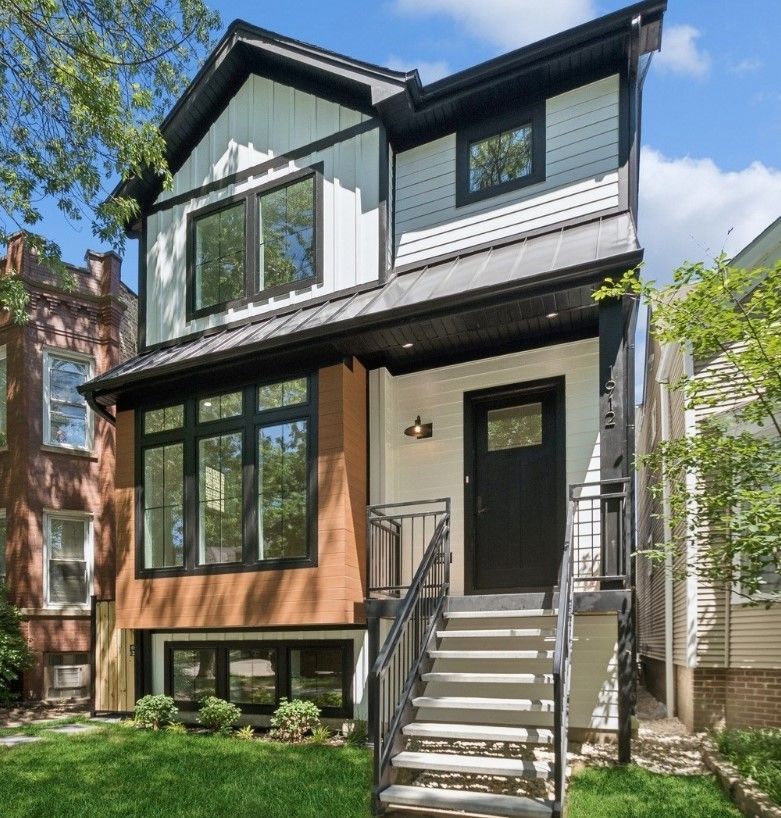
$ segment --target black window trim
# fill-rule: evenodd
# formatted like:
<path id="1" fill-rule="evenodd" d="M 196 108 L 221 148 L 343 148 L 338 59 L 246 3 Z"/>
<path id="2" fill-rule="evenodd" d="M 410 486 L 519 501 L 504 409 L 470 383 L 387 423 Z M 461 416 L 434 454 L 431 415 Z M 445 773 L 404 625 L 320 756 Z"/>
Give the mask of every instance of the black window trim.
<path id="1" fill-rule="evenodd" d="M 534 103 L 506 114 L 462 128 L 456 134 L 456 207 L 460 207 L 510 192 L 545 180 L 546 138 L 546 119 L 545 112 L 546 102 L 544 98 Z M 471 192 L 469 185 L 469 150 L 472 143 L 531 123 L 532 133 L 532 168 L 529 174 L 491 187 Z"/>
<path id="2" fill-rule="evenodd" d="M 135 414 L 135 577 L 139 579 L 318 567 L 318 373 L 299 371 L 281 377 L 252 379 L 230 387 L 212 388 L 205 387 L 187 394 L 181 401 L 160 403 L 146 402 L 138 407 Z M 258 560 L 257 519 L 257 444 L 258 430 L 261 426 L 304 418 L 307 422 L 308 490 L 307 523 L 307 555 Z M 199 564 L 197 445 L 199 440 L 238 430 L 243 431 L 243 558 L 241 562 Z M 183 443 L 183 487 L 184 565 L 150 568 L 145 566 L 144 539 L 144 452 L 148 449 L 177 443 Z M 306 402 L 265 410 L 257 408 L 257 387 L 298 379 L 307 378 L 308 398 Z M 201 398 L 226 394 L 243 391 L 243 411 L 240 416 L 197 423 L 197 404 Z M 146 434 L 143 429 L 144 411 L 184 404 L 184 426 L 178 429 Z"/>
<path id="3" fill-rule="evenodd" d="M 188 323 L 196 319 L 257 303 L 263 303 L 274 297 L 291 293 L 306 292 L 312 287 L 323 284 L 323 177 L 324 163 L 321 161 L 253 186 L 247 190 L 189 212 L 186 218 L 186 319 Z M 315 274 L 308 278 L 260 290 L 256 288 L 257 275 L 259 264 L 258 249 L 259 227 L 258 202 L 261 195 L 290 186 L 308 178 L 313 178 Z M 195 250 L 195 222 L 201 218 L 231 207 L 239 203 L 244 202 L 244 297 L 198 308 L 196 304 Z"/>
<path id="4" fill-rule="evenodd" d="M 268 640 L 258 639 L 236 641 L 228 640 L 165 641 L 164 690 L 166 695 L 173 697 L 173 654 L 174 650 L 215 649 L 216 696 L 230 701 L 229 666 L 229 651 L 234 650 L 258 648 L 277 650 L 276 681 L 275 679 L 276 699 L 274 705 L 264 705 L 236 703 L 244 714 L 272 714 L 279 704 L 281 698 L 291 699 L 292 684 L 290 654 L 293 649 L 340 649 L 342 653 L 342 686 L 343 708 L 321 707 L 321 716 L 328 718 L 352 718 L 354 707 L 352 691 L 354 673 L 354 642 L 350 639 L 285 639 L 276 638 Z M 176 699 L 177 706 L 184 711 L 195 711 L 199 708 L 198 702 Z"/>

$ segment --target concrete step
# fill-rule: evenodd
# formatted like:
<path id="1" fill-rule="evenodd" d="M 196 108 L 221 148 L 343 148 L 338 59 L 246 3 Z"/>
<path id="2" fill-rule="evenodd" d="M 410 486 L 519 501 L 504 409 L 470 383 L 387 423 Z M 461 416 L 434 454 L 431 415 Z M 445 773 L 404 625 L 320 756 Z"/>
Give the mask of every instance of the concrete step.
<path id="1" fill-rule="evenodd" d="M 556 633 L 555 628 L 546 629 L 540 628 L 517 628 L 495 629 L 480 629 L 476 628 L 469 630 L 443 630 L 437 631 L 437 637 L 441 639 L 445 638 L 554 638 Z"/>
<path id="2" fill-rule="evenodd" d="M 480 650 L 446 650 L 434 649 L 427 652 L 432 659 L 467 659 L 478 660 L 501 659 L 522 659 L 533 660 L 553 658 L 553 650 Z"/>
<path id="3" fill-rule="evenodd" d="M 449 611 L 444 614 L 445 619 L 449 620 L 480 619 L 496 619 L 519 618 L 541 617 L 545 616 L 554 617 L 557 613 L 557 609 L 515 609 L 513 610 L 491 610 L 469 611 Z"/>
<path id="4" fill-rule="evenodd" d="M 460 672 L 428 672 L 421 675 L 423 682 L 436 682 L 470 684 L 509 684 L 528 685 L 532 684 L 547 685 L 553 685 L 553 674 L 515 673 L 482 673 Z"/>
<path id="5" fill-rule="evenodd" d="M 501 816 L 505 818 L 551 818 L 553 811 L 552 802 L 522 797 L 456 790 L 438 789 L 410 786 L 393 785 L 381 791 L 379 795 L 380 801 L 387 806 L 398 809 L 411 808 L 419 814 L 423 811 L 427 815 L 432 810 L 477 816 Z"/>
<path id="6" fill-rule="evenodd" d="M 404 735 L 412 738 L 429 739 L 448 739 L 496 742 L 507 742 L 523 744 L 550 745 L 553 741 L 553 734 L 551 730 L 543 728 L 529 728 L 494 726 L 478 724 L 453 724 L 441 722 L 412 722 L 403 728 Z"/>
<path id="7" fill-rule="evenodd" d="M 394 767 L 398 768 L 457 773 L 492 775 L 533 780 L 547 780 L 554 775 L 554 766 L 551 762 L 535 761 L 525 761 L 520 759 L 477 755 L 462 755 L 445 753 L 402 751 L 390 759 Z"/>
<path id="8" fill-rule="evenodd" d="M 451 696 L 422 696 L 412 699 L 413 706 L 420 708 L 455 709 L 501 711 L 541 712 L 554 712 L 554 701 L 545 699 L 484 698 Z"/>

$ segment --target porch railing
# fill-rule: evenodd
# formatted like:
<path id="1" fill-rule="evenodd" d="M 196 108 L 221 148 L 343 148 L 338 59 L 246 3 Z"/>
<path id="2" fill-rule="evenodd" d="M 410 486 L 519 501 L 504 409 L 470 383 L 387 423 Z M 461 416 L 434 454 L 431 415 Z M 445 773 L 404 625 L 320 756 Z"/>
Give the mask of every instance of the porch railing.
<path id="1" fill-rule="evenodd" d="M 443 519 L 450 517 L 450 498 L 369 506 L 367 516 L 367 529 L 368 589 L 370 597 L 402 597 L 411 584 L 434 533 Z"/>
<path id="2" fill-rule="evenodd" d="M 399 748 L 402 727 L 411 719 L 411 700 L 426 653 L 426 649 L 441 615 L 449 592 L 450 572 L 450 526 L 449 501 L 440 501 L 445 503 L 445 510 L 439 513 L 437 522 L 409 584 L 403 588 L 394 582 L 390 590 L 396 592 L 405 591 L 404 597 L 384 644 L 371 670 L 369 679 L 374 737 L 374 795 L 390 783 L 391 757 Z M 376 527 L 378 531 L 392 530 L 401 532 L 409 522 L 404 514 L 396 514 L 392 519 L 395 525 L 389 528 L 390 516 L 384 514 L 382 525 Z M 382 585 L 385 591 L 387 583 L 383 580 Z"/>

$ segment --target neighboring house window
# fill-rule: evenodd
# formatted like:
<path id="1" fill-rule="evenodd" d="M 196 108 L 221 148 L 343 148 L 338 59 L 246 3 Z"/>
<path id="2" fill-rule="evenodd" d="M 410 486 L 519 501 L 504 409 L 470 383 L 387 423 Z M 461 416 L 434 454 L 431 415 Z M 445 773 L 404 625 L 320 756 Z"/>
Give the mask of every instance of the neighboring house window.
<path id="1" fill-rule="evenodd" d="M 166 691 L 184 709 L 195 709 L 203 696 L 216 695 L 235 703 L 245 712 L 272 713 L 282 698 L 297 698 L 313 701 L 325 716 L 352 716 L 353 642 L 346 640 L 315 642 L 301 642 L 289 639 L 280 641 L 204 642 L 196 643 L 178 642 L 166 643 Z"/>
<path id="2" fill-rule="evenodd" d="M 7 530 L 6 512 L 3 508 L 0 512 L 0 583 L 4 583 L 6 576 L 6 552 Z"/>
<path id="3" fill-rule="evenodd" d="M 322 177 L 319 166 L 287 174 L 282 178 L 189 214 L 188 219 L 188 283 L 187 320 L 241 305 L 255 298 L 282 294 L 299 287 L 310 286 L 322 280 Z"/>
<path id="4" fill-rule="evenodd" d="M 0 347 L 0 448 L 7 446 L 7 357 L 5 344 Z"/>
<path id="5" fill-rule="evenodd" d="M 544 101 L 528 110 L 462 129 L 457 135 L 457 150 L 456 163 L 457 179 L 456 202 L 458 206 L 510 191 L 541 181 L 545 178 L 545 122 Z"/>
<path id="6" fill-rule="evenodd" d="M 93 368 L 92 361 L 88 357 L 69 353 L 46 351 L 44 355 L 43 377 L 44 417 L 43 441 L 46 445 L 85 450 L 92 449 L 92 416 L 85 399 L 78 391 L 78 387 L 82 385 L 92 377 Z"/>
<path id="7" fill-rule="evenodd" d="M 315 392 L 316 378 L 307 376 L 257 386 L 253 384 L 229 393 L 199 396 L 178 405 L 145 410 L 140 425 L 139 475 L 143 521 L 139 529 L 139 570 L 172 572 L 226 570 L 312 564 L 316 545 Z M 186 495 L 184 486 L 191 477 L 194 490 Z"/>
<path id="8" fill-rule="evenodd" d="M 91 517 L 82 513 L 60 512 L 52 512 L 44 513 L 45 576 L 46 604 L 54 607 L 85 606 L 89 604 L 91 592 L 92 530 Z"/>

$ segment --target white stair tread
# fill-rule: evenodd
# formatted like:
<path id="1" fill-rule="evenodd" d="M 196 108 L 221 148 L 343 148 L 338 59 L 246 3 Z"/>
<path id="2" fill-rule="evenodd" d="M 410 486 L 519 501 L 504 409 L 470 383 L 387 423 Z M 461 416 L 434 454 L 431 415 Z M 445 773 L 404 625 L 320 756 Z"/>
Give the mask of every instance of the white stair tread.
<path id="1" fill-rule="evenodd" d="M 444 614 L 446 619 L 518 618 L 536 617 L 545 616 L 554 616 L 558 613 L 556 609 L 515 609 L 513 610 L 462 611 L 449 611 Z"/>
<path id="2" fill-rule="evenodd" d="M 476 629 L 469 630 L 443 630 L 437 631 L 437 638 L 536 638 L 555 637 L 556 632 L 554 628 L 547 629 L 539 628 Z"/>
<path id="3" fill-rule="evenodd" d="M 403 728 L 404 735 L 417 738 L 431 738 L 458 739 L 480 741 L 511 742 L 529 744 L 551 744 L 553 740 L 553 733 L 550 729 L 538 728 L 508 727 L 474 724 L 461 724 L 438 722 L 411 722 Z"/>
<path id="4" fill-rule="evenodd" d="M 494 757 L 479 755 L 465 755 L 442 753 L 403 751 L 394 756 L 391 761 L 394 766 L 407 769 L 492 775 L 532 779 L 549 779 L 553 774 L 554 766 L 551 762 L 537 761 L 526 761 L 516 758 Z"/>
<path id="5" fill-rule="evenodd" d="M 541 699 L 491 698 L 449 696 L 421 696 L 413 699 L 413 706 L 420 708 L 500 710 L 505 711 L 530 711 L 551 712 L 555 709 L 553 700 Z"/>
<path id="6" fill-rule="evenodd" d="M 426 682 L 441 682 L 475 684 L 530 684 L 553 685 L 553 674 L 514 673 L 438 672 L 422 673 L 422 680 Z"/>
<path id="7" fill-rule="evenodd" d="M 482 660 L 495 659 L 553 659 L 553 650 L 441 650 L 435 649 L 427 651 L 430 657 L 436 659 L 478 659 Z"/>
<path id="8" fill-rule="evenodd" d="M 410 786 L 393 785 L 381 791 L 379 797 L 384 804 L 396 807 L 412 807 L 451 811 L 486 816 L 502 816 L 506 818 L 549 818 L 552 814 L 552 802 L 522 797 L 456 790 L 438 789 Z"/>

